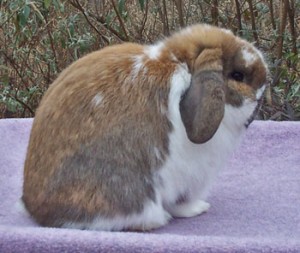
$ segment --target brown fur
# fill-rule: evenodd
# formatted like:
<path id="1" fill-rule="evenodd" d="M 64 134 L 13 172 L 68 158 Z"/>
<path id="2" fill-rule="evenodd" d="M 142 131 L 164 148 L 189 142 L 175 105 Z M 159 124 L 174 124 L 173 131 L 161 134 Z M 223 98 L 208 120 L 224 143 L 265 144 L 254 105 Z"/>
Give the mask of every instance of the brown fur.
<path id="1" fill-rule="evenodd" d="M 198 26 L 193 26 L 189 32 L 175 34 L 164 42 L 165 46 L 158 59 L 149 59 L 143 52 L 145 47 L 131 43 L 109 47 L 90 54 L 77 61 L 63 71 L 44 96 L 34 120 L 24 170 L 24 179 L 23 200 L 28 210 L 39 223 L 46 226 L 61 226 L 66 222 L 83 222 L 90 221 L 97 216 L 110 217 L 141 212 L 146 198 L 155 201 L 153 171 L 158 170 L 168 154 L 168 135 L 172 127 L 164 111 L 167 110 L 170 87 L 170 79 L 179 62 L 186 63 L 192 75 L 201 70 L 223 71 L 224 84 L 226 91 L 226 102 L 239 107 L 238 101 L 244 96 L 252 98 L 255 90 L 263 84 L 266 71 L 259 61 L 246 69 L 242 69 L 246 74 L 246 84 L 232 81 L 228 78 L 233 69 L 238 68 L 244 64 L 238 51 L 245 43 L 232 35 L 217 28 Z M 133 67 L 135 56 L 142 56 L 143 65 L 134 78 Z M 205 48 L 212 48 L 200 62 L 195 61 Z M 92 101 L 98 93 L 104 98 L 98 106 Z M 153 151 L 153 147 L 157 148 L 161 156 L 159 160 Z M 256 73 L 252 79 L 252 73 Z"/>
<path id="2" fill-rule="evenodd" d="M 37 112 L 32 130 L 25 167 L 24 195 L 23 199 L 28 209 L 37 219 L 41 224 L 59 226 L 62 220 L 75 220 L 80 221 L 92 219 L 96 214 L 102 214 L 106 216 L 129 212 L 140 211 L 143 203 L 137 200 L 135 205 L 130 205 L 136 210 L 123 210 L 110 200 L 109 189 L 103 189 L 104 185 L 99 182 L 98 173 L 103 164 L 99 164 L 99 171 L 95 168 L 91 171 L 86 170 L 87 176 L 81 175 L 69 183 L 66 179 L 74 174 L 75 168 L 67 167 L 70 165 L 77 166 L 67 161 L 85 153 L 83 149 L 95 149 L 94 154 L 96 158 L 100 144 L 103 149 L 108 148 L 107 154 L 112 156 L 113 149 L 122 144 L 122 136 L 132 135 L 131 143 L 123 144 L 128 146 L 128 158 L 117 157 L 113 160 L 119 160 L 126 164 L 135 159 L 134 146 L 144 152 L 145 157 L 150 151 L 138 145 L 145 145 L 134 139 L 135 132 L 140 133 L 140 137 L 147 145 L 150 141 L 152 146 L 157 146 L 162 152 L 162 156 L 167 154 L 168 141 L 166 137 L 170 127 L 166 117 L 160 114 L 160 105 L 167 107 L 168 88 L 168 78 L 174 70 L 175 64 L 162 64 L 149 62 L 145 64 L 149 71 L 146 75 L 131 81 L 131 67 L 134 61 L 129 57 L 142 53 L 142 47 L 134 44 L 127 44 L 107 48 L 89 55 L 76 62 L 61 74 L 59 78 L 54 82 L 44 98 Z M 91 102 L 99 91 L 104 98 L 100 106 L 93 106 Z M 154 167 L 158 167 L 161 162 L 152 157 Z M 119 144 L 116 140 L 115 147 L 110 147 L 113 138 L 119 138 Z M 142 162 L 139 166 L 141 171 L 146 167 Z M 129 129 L 123 129 L 125 123 Z M 135 125 L 130 125 L 125 122 L 131 122 Z M 86 157 L 82 159 L 92 159 L 92 157 Z M 143 199 L 148 196 L 138 196 Z M 147 194 L 151 195 L 151 190 Z"/>

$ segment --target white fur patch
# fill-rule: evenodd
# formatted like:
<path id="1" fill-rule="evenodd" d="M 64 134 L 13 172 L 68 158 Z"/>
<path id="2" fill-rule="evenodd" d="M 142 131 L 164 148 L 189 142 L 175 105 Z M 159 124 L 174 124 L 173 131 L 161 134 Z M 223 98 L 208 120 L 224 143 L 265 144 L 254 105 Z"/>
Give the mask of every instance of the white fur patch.
<path id="1" fill-rule="evenodd" d="M 260 58 L 266 70 L 267 69 L 268 71 L 268 67 L 266 63 L 263 55 L 261 51 L 254 47 L 254 49 L 257 54 Z"/>
<path id="2" fill-rule="evenodd" d="M 147 73 L 147 69 L 144 65 L 143 60 L 144 56 L 143 55 L 140 55 L 133 57 L 133 62 L 134 60 L 132 70 L 131 76 L 132 74 L 132 80 L 134 80 L 138 75 L 141 70 L 143 70 L 143 75 Z"/>
<path id="3" fill-rule="evenodd" d="M 233 35 L 232 31 L 227 29 L 221 28 L 222 31 L 228 34 L 229 34 Z"/>
<path id="4" fill-rule="evenodd" d="M 259 57 L 255 54 L 254 54 L 245 48 L 242 51 L 242 56 L 245 62 L 246 67 L 247 67 L 254 63 L 258 58 Z"/>
<path id="5" fill-rule="evenodd" d="M 95 106 L 99 106 L 102 101 L 103 101 L 104 97 L 99 93 L 97 94 L 96 94 L 92 100 L 92 102 Z"/>
<path id="6" fill-rule="evenodd" d="M 268 70 L 268 67 L 266 63 L 263 55 L 261 51 L 251 44 L 245 40 L 244 39 L 240 39 L 241 41 L 247 45 L 248 48 L 250 44 L 251 49 L 256 53 L 254 54 L 252 53 L 247 50 L 247 48 L 245 48 L 242 50 L 246 52 L 244 53 L 246 53 L 244 57 L 245 61 L 246 61 L 247 56 L 248 52 L 251 56 L 249 56 L 249 58 L 256 57 L 256 59 L 259 58 L 262 62 L 266 70 Z"/>
<path id="7" fill-rule="evenodd" d="M 197 200 L 193 202 L 187 202 L 177 206 L 177 207 L 170 211 L 174 217 L 186 217 L 184 218 L 192 217 L 202 214 L 203 212 L 207 212 L 210 207 L 210 204 L 202 200 Z"/>
<path id="8" fill-rule="evenodd" d="M 261 98 L 265 90 L 266 86 L 264 85 L 256 91 L 256 98 L 257 100 Z"/>
<path id="9" fill-rule="evenodd" d="M 189 35 L 193 33 L 193 29 L 191 27 L 187 27 L 180 32 L 183 34 Z"/>
<path id="10" fill-rule="evenodd" d="M 160 42 L 154 45 L 151 45 L 147 46 L 144 52 L 151 60 L 157 60 L 159 57 L 164 46 L 164 43 L 162 42 Z"/>
<path id="11" fill-rule="evenodd" d="M 25 206 L 24 202 L 21 199 L 17 201 L 14 205 L 14 209 L 16 212 L 26 216 L 26 217 L 30 217 L 31 216 Z"/>
<path id="12" fill-rule="evenodd" d="M 177 69 L 173 75 L 171 79 L 171 87 L 169 97 L 168 108 L 169 114 L 169 118 L 171 121 L 174 120 L 181 120 L 181 118 L 179 110 L 179 104 L 182 94 L 187 90 L 190 85 L 191 79 L 191 75 L 188 71 L 188 68 L 186 64 L 179 64 Z M 172 116 L 176 117 L 176 119 L 172 119 Z"/>
<path id="13" fill-rule="evenodd" d="M 100 217 L 94 219 L 92 222 L 88 223 L 80 222 L 66 223 L 61 227 L 65 228 L 82 229 L 98 230 L 113 231 L 117 231 L 130 228 L 132 229 L 147 230 L 157 228 L 164 225 L 169 221 L 171 217 L 169 213 L 165 211 L 161 204 L 161 200 L 159 198 L 155 200 L 157 203 L 150 201 L 146 203 L 143 212 L 136 214 L 132 214 L 124 217 L 120 216 L 113 217 L 112 219 Z"/>
<path id="14" fill-rule="evenodd" d="M 244 125 L 252 115 L 257 105 L 257 102 L 249 99 L 245 99 L 243 102 L 242 106 L 238 107 L 233 106 L 228 104 L 225 105 L 225 114 L 221 124 L 224 124 L 227 128 L 232 130 L 232 132 L 236 132 L 237 135 L 241 135 L 241 133 L 245 131 Z"/>

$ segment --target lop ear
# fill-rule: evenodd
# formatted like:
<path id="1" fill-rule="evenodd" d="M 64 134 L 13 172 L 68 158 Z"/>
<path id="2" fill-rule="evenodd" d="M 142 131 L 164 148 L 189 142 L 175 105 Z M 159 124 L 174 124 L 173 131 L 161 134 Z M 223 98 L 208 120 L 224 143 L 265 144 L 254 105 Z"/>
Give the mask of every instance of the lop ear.
<path id="1" fill-rule="evenodd" d="M 191 84 L 189 88 L 184 95 L 180 103 L 180 109 L 181 117 L 185 127 L 188 138 L 194 143 L 201 144 L 199 143 L 204 143 L 211 139 L 217 130 L 224 115 L 225 105 L 225 99 L 224 82 L 222 70 L 222 63 L 221 59 L 222 53 L 220 49 L 205 49 L 197 58 L 194 65 L 194 73 L 192 77 Z"/>

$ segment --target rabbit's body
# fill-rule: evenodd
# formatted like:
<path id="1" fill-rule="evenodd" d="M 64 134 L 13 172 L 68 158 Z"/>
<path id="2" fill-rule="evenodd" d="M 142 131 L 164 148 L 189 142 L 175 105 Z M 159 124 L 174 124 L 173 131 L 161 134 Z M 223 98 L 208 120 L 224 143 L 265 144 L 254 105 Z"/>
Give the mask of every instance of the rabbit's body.
<path id="1" fill-rule="evenodd" d="M 204 25 L 198 25 L 187 29 L 160 43 L 150 46 L 127 44 L 109 47 L 82 58 L 65 70 L 50 87 L 42 101 L 35 118 L 33 126 L 25 164 L 23 200 L 27 209 L 38 222 L 46 226 L 51 226 L 106 230 L 138 229 L 143 230 L 155 228 L 166 224 L 171 217 L 189 217 L 197 215 L 207 210 L 210 206 L 205 201 L 208 191 L 219 170 L 223 166 L 245 130 L 257 104 L 257 99 L 261 96 L 267 70 L 259 52 L 248 43 L 235 37 L 228 31 Z M 245 66 L 245 84 L 227 80 L 235 67 L 240 68 L 240 60 Z M 199 105 L 197 95 L 200 91 L 199 101 L 205 100 L 201 94 L 210 94 L 209 101 Z M 202 125 L 208 118 L 210 123 Z M 205 107 L 212 111 L 207 113 Z M 199 107 L 200 113 L 195 109 Z"/>

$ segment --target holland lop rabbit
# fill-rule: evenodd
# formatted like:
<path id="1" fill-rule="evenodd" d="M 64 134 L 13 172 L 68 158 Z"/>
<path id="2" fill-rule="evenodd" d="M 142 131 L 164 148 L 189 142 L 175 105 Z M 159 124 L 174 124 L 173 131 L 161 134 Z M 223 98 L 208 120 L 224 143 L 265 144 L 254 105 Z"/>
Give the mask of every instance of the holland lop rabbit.
<path id="1" fill-rule="evenodd" d="M 230 31 L 207 25 L 196 25 L 184 29 L 156 44 L 144 46 L 132 43 L 110 46 L 81 58 L 63 71 L 50 87 L 42 100 L 33 123 L 25 165 L 23 195 L 22 199 L 26 208 L 38 223 L 44 226 L 102 230 L 150 230 L 164 225 L 173 217 L 190 217 L 198 215 L 208 210 L 209 206 L 205 199 L 213 181 L 238 142 L 240 137 L 252 120 L 255 110 L 264 90 L 268 70 L 261 53 L 249 43 L 233 35 Z"/>

